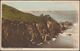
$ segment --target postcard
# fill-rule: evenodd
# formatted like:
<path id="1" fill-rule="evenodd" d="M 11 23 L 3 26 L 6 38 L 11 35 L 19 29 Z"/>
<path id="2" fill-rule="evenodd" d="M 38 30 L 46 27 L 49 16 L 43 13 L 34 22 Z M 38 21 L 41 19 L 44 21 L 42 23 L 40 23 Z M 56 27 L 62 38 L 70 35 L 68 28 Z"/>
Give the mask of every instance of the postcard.
<path id="1" fill-rule="evenodd" d="M 0 45 L 1 50 L 29 50 L 35 51 L 36 50 L 54 50 L 58 51 L 63 50 L 67 51 L 70 50 L 76 51 L 79 50 L 79 2 L 77 1 L 53 1 L 55 2 L 51 1 L 33 1 L 35 2 L 31 1 L 1 1 L 1 12 L 0 27 L 1 25 L 0 30 L 0 34 L 1 38 Z"/>

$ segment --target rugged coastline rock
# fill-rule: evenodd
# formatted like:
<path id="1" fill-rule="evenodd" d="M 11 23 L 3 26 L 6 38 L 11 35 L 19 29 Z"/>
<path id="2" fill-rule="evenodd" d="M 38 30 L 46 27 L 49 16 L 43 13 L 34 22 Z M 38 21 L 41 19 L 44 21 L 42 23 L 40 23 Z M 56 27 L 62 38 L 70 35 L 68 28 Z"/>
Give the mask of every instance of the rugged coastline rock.
<path id="1" fill-rule="evenodd" d="M 3 16 L 2 21 L 2 47 L 24 47 L 28 48 L 31 47 L 35 47 L 35 45 L 37 49 L 37 44 L 43 43 L 48 41 L 52 39 L 52 38 L 56 38 L 57 37 L 60 32 L 61 34 L 61 27 L 59 23 L 53 19 L 48 15 L 44 15 L 36 16 L 29 13 L 24 13 L 12 7 L 5 5 L 1 6 L 3 7 L 2 10 L 3 8 L 3 13 L 2 18 Z"/>

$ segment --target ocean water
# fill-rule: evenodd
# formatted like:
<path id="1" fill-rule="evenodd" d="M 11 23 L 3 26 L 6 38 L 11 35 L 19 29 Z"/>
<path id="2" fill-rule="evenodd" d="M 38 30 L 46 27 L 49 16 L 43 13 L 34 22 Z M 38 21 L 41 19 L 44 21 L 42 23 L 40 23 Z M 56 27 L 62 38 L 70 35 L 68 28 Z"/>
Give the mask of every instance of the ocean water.
<path id="1" fill-rule="evenodd" d="M 78 48 L 79 47 L 78 45 L 79 45 L 79 24 L 78 24 L 78 17 L 77 17 L 77 14 L 76 11 L 32 11 L 28 13 L 32 13 L 33 15 L 40 16 L 42 13 L 43 15 L 50 15 L 52 18 L 55 19 L 57 22 L 64 22 L 64 21 L 68 21 L 73 23 L 73 26 L 71 27 L 71 29 L 67 29 L 66 31 L 64 31 L 64 33 L 60 34 L 57 38 L 56 40 L 53 38 L 54 39 L 48 42 L 43 44 L 42 47 L 44 47 L 44 48 Z M 71 34 L 71 36 L 68 35 Z M 55 41 L 54 40 L 55 40 Z"/>
<path id="2" fill-rule="evenodd" d="M 42 14 L 45 15 L 49 15 L 58 22 L 69 21 L 73 23 L 78 22 L 78 20 L 77 11 L 73 10 L 69 11 L 64 10 L 62 11 L 26 11 L 24 12 L 30 13 L 34 15 L 39 16 Z"/>
<path id="3" fill-rule="evenodd" d="M 79 28 L 77 27 L 79 27 L 78 23 L 75 23 L 73 27 L 72 25 L 72 28 L 67 30 L 62 34 L 61 34 L 57 37 L 55 41 L 54 40 L 50 41 L 49 42 L 44 44 L 43 47 L 48 48 L 78 48 L 79 46 L 78 47 L 79 43 L 79 30 L 78 32 Z M 70 34 L 71 34 L 71 36 L 67 35 Z"/>

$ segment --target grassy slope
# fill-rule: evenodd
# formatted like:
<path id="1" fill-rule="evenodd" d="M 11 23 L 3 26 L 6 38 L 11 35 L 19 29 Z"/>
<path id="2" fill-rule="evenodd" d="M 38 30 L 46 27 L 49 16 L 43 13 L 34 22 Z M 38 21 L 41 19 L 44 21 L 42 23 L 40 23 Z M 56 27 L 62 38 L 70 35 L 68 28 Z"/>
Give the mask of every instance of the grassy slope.
<path id="1" fill-rule="evenodd" d="M 29 13 L 25 13 L 18 10 L 10 6 L 3 4 L 2 7 L 2 15 L 3 19 L 14 20 L 20 21 L 33 22 L 41 22 L 41 23 L 48 19 L 48 20 L 53 20 L 53 22 L 57 23 L 55 20 L 50 17 L 47 17 L 43 16 L 45 17 L 41 16 L 43 17 L 33 15 Z M 49 19 L 49 18 L 50 18 L 51 19 Z"/>
<path id="2" fill-rule="evenodd" d="M 3 10 L 2 15 L 3 19 L 15 20 L 24 21 L 29 21 L 33 22 L 34 21 L 38 21 L 38 17 L 28 13 L 24 13 L 14 8 L 3 4 L 2 7 L 2 12 Z"/>

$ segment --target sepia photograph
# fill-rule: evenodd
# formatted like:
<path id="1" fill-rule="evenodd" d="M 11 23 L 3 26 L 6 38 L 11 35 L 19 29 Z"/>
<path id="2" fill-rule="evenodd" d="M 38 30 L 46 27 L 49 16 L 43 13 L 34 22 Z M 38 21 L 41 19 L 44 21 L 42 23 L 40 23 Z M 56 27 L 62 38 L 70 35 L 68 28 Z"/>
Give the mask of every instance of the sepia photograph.
<path id="1" fill-rule="evenodd" d="M 74 49 L 72 50 L 77 49 L 78 51 L 79 47 L 79 2 L 69 1 L 63 2 L 59 1 L 51 2 L 33 2 L 17 1 L 1 1 L 1 9 L 2 13 L 1 17 L 2 21 L 0 21 L 0 24 L 2 24 L 1 31 L 2 29 L 1 35 L 0 33 L 1 39 L 0 37 L 1 41 L 1 49 L 15 49 L 22 48 L 29 49 L 27 48 L 36 49 L 47 49 L 45 50 L 50 49 L 56 49 L 60 48 L 59 49 L 63 48 L 64 50 L 65 48 Z"/>

